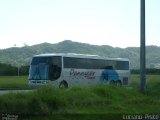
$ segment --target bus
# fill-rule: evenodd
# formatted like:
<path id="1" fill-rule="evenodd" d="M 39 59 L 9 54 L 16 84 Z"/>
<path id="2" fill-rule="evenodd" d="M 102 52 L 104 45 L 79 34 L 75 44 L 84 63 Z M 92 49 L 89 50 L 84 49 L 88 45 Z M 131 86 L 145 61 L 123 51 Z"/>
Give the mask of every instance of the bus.
<path id="1" fill-rule="evenodd" d="M 130 82 L 130 66 L 129 59 L 125 58 L 109 58 L 96 55 L 81 54 L 69 53 L 54 53 L 50 54 L 42 54 L 33 56 L 32 59 L 30 66 L 29 73 L 29 86 L 31 87 L 35 87 L 41 85 L 48 84 L 52 84 L 57 87 L 61 88 L 65 88 L 75 86 L 87 86 L 99 84 L 112 84 L 120 86 L 123 85 L 128 85 Z"/>

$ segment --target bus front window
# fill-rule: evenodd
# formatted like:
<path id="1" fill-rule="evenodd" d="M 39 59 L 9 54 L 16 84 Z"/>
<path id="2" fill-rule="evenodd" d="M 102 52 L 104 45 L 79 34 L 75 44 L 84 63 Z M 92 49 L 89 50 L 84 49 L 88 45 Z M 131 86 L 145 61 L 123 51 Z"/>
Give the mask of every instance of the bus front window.
<path id="1" fill-rule="evenodd" d="M 44 64 L 32 65 L 31 64 L 30 70 L 29 79 L 36 80 L 47 80 L 48 78 L 48 68 L 49 68 L 47 64 L 43 63 Z"/>
<path id="2" fill-rule="evenodd" d="M 61 73 L 61 57 L 55 56 L 51 56 L 49 57 L 33 57 L 30 67 L 29 75 L 29 79 L 32 80 L 55 80 L 59 78 Z"/>

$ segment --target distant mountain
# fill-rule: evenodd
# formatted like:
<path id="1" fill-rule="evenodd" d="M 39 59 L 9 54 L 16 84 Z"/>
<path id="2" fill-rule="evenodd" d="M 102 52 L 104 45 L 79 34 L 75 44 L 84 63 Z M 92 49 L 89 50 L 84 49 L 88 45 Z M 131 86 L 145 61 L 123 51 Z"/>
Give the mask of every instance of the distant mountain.
<path id="1" fill-rule="evenodd" d="M 110 57 L 115 58 L 119 57 L 124 58 L 129 58 L 131 63 L 131 67 L 134 68 L 139 68 L 139 64 L 140 54 L 139 56 L 140 51 L 139 47 L 132 47 L 124 48 L 113 47 L 106 45 L 99 46 L 97 45 L 92 45 L 83 43 L 75 42 L 69 40 L 65 40 L 65 41 L 57 43 L 57 44 L 44 43 L 31 46 L 25 46 L 20 48 L 16 47 L 14 47 L 6 49 L 1 49 L 0 52 L 0 62 L 3 63 L 8 63 L 14 65 L 23 65 L 30 64 L 31 58 L 34 55 L 44 53 L 72 53 L 91 54 L 96 54 L 102 56 Z M 155 67 L 155 65 L 160 65 L 160 47 L 154 46 L 147 46 L 146 49 L 146 63 L 147 67 Z"/>

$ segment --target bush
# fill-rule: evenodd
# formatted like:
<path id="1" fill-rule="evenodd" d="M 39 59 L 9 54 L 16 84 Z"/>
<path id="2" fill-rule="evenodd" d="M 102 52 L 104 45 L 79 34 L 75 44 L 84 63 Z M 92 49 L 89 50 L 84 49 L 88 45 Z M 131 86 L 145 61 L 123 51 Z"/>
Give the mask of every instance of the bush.
<path id="1" fill-rule="evenodd" d="M 159 75 L 160 73 L 160 69 L 152 68 L 147 68 L 146 70 L 146 74 Z M 140 74 L 140 70 L 138 69 L 132 69 L 131 72 L 131 74 Z"/>
<path id="2" fill-rule="evenodd" d="M 17 93 L 13 94 L 13 93 L 2 95 L 0 97 L 0 114 L 6 113 L 9 114 L 30 115 L 34 116 L 38 115 L 46 115 L 46 116 L 58 114 L 111 114 L 115 113 L 116 114 L 146 114 L 159 113 L 160 109 L 160 96 L 157 91 L 160 91 L 159 76 L 157 76 L 157 80 L 150 82 L 146 94 L 142 94 L 136 87 L 131 88 L 111 86 L 104 85 L 100 85 L 89 87 L 77 87 L 65 89 L 59 89 L 49 85 L 38 88 L 30 92 L 26 93 Z"/>
<path id="3" fill-rule="evenodd" d="M 18 75 L 18 68 L 19 70 L 19 75 L 28 75 L 29 70 L 29 66 L 25 65 L 27 66 L 20 66 L 19 68 L 15 66 L 13 66 L 9 64 L 4 64 L 0 63 L 0 75 L 3 76 L 14 76 Z"/>

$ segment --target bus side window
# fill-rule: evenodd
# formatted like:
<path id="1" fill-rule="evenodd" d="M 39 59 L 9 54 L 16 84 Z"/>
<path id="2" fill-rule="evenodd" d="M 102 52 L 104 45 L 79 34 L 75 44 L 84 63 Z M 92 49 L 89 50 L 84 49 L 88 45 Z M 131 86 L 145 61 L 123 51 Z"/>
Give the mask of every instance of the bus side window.
<path id="1" fill-rule="evenodd" d="M 113 70 L 113 66 L 106 66 L 105 69 L 108 69 Z"/>
<path id="2" fill-rule="evenodd" d="M 52 65 L 54 64 L 50 65 L 50 71 L 49 69 L 50 75 L 51 80 L 55 80 L 59 78 L 60 77 L 61 69 L 61 68 L 56 65 Z"/>
<path id="3" fill-rule="evenodd" d="M 61 74 L 61 66 L 62 62 L 61 61 L 61 57 L 56 56 L 52 58 L 52 64 L 51 62 L 49 71 L 50 75 L 50 79 L 52 80 L 55 80 L 59 78 Z"/>

